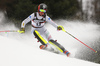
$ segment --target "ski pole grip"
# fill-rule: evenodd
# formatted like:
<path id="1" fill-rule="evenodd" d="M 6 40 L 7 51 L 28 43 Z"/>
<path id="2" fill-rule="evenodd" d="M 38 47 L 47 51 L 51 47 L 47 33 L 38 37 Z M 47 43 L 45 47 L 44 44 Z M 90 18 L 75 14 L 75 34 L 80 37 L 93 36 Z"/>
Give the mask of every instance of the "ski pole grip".
<path id="1" fill-rule="evenodd" d="M 63 26 L 59 25 L 60 26 L 57 26 L 62 28 L 62 31 L 66 32 Z"/>

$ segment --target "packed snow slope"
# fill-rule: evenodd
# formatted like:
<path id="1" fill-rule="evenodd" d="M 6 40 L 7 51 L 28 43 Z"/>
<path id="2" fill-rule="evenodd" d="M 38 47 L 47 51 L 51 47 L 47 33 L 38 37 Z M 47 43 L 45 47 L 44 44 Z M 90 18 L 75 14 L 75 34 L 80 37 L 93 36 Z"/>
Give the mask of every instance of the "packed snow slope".
<path id="1" fill-rule="evenodd" d="M 10 38 L 0 36 L 0 66 L 100 66 L 100 64 L 98 64 L 90 62 L 77 59 L 73 58 L 70 58 L 64 55 L 57 54 L 53 53 L 43 50 L 41 50 L 33 46 L 30 46 L 26 44 L 24 44 L 18 41 L 13 39 L 8 39 Z"/>
<path id="2" fill-rule="evenodd" d="M 0 66 L 33 66 L 33 65 L 37 66 L 42 65 L 46 66 L 51 65 L 49 66 L 54 65 L 52 66 L 57 65 L 59 66 L 64 65 L 78 65 L 91 64 L 92 66 L 99 65 L 97 64 L 88 62 L 88 61 L 95 62 L 99 62 L 100 60 L 100 25 L 98 25 L 94 23 L 91 21 L 87 22 L 77 21 L 71 21 L 59 19 L 60 20 L 54 20 L 58 25 L 62 25 L 65 29 L 67 31 L 77 38 L 79 39 L 95 50 L 98 51 L 98 54 L 93 52 L 93 51 L 88 48 L 79 42 L 69 35 L 62 31 L 57 31 L 57 29 L 52 26 L 48 23 L 46 23 L 45 27 L 50 33 L 53 39 L 55 40 L 67 49 L 71 54 L 74 58 L 67 58 L 65 55 L 61 54 L 57 54 L 49 52 L 44 50 L 40 50 L 39 47 L 41 43 L 38 43 L 36 39 L 31 35 L 31 25 L 26 25 L 25 29 L 25 33 L 23 34 L 22 34 L 15 32 L 10 32 L 6 33 L 2 32 L 2 33 L 0 32 Z M 6 18 L 2 12 L 0 14 L 0 31 L 10 30 L 19 30 L 19 28 L 14 26 L 13 22 Z M 81 60 L 77 60 L 79 59 L 83 59 Z M 84 60 L 86 61 L 81 61 Z M 75 59 L 76 57 L 77 59 Z"/>

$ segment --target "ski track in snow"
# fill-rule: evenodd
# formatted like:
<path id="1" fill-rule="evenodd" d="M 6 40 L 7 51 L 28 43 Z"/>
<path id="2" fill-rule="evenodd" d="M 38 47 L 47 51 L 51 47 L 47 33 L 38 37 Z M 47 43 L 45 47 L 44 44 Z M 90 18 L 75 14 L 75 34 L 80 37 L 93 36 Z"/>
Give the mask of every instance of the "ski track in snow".
<path id="1" fill-rule="evenodd" d="M 42 50 L 39 49 L 34 46 L 33 47 L 22 43 L 16 40 L 11 39 L 4 37 L 0 36 L 1 43 L 0 44 L 0 66 L 41 66 L 39 65 L 48 66 L 67 66 L 65 65 L 74 66 L 72 65 L 79 66 L 100 66 L 100 64 L 98 64 L 90 62 L 77 59 L 73 58 L 69 58 L 63 55 L 61 55 L 49 52 Z"/>

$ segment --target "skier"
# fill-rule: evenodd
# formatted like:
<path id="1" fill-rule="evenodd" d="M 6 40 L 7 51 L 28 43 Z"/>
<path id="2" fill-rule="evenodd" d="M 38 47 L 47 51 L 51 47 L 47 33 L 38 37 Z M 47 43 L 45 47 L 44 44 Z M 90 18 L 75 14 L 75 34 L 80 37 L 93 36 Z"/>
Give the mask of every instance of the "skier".
<path id="1" fill-rule="evenodd" d="M 41 3 L 38 7 L 38 12 L 33 13 L 28 17 L 24 20 L 22 22 L 21 26 L 20 33 L 24 33 L 25 31 L 25 25 L 29 22 L 31 21 L 32 26 L 32 30 L 31 33 L 40 41 L 42 45 L 40 45 L 40 49 L 44 49 L 49 45 L 47 44 L 51 44 L 55 46 L 60 52 L 65 53 L 68 57 L 70 53 L 62 46 L 58 43 L 56 42 L 58 41 L 53 40 L 51 36 L 47 30 L 44 26 L 46 22 L 50 23 L 51 24 L 56 28 L 58 29 L 56 30 L 62 30 L 63 29 L 62 26 L 59 26 L 55 23 L 53 21 L 48 15 L 47 17 L 47 5 L 43 3 Z M 49 41 L 47 41 L 43 38 L 45 38 Z"/>

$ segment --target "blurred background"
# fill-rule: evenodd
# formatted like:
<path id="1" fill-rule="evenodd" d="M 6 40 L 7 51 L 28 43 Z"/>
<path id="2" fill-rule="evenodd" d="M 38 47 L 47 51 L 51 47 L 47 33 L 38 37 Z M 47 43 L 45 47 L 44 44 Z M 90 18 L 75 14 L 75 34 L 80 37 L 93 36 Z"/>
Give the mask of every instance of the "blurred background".
<path id="1" fill-rule="evenodd" d="M 17 23 L 16 24 L 20 23 L 21 21 L 27 17 L 32 13 L 37 11 L 37 8 L 40 3 L 44 3 L 47 4 L 48 8 L 48 11 L 47 12 L 49 16 L 53 19 L 59 19 L 57 18 L 61 19 L 74 20 L 81 20 L 83 21 L 92 20 L 96 23 L 100 23 L 100 0 L 48 0 L 50 1 L 46 0 L 0 0 L 0 10 L 4 12 L 7 17 L 12 20 L 19 20 L 16 22 L 17 21 L 12 21 Z"/>

